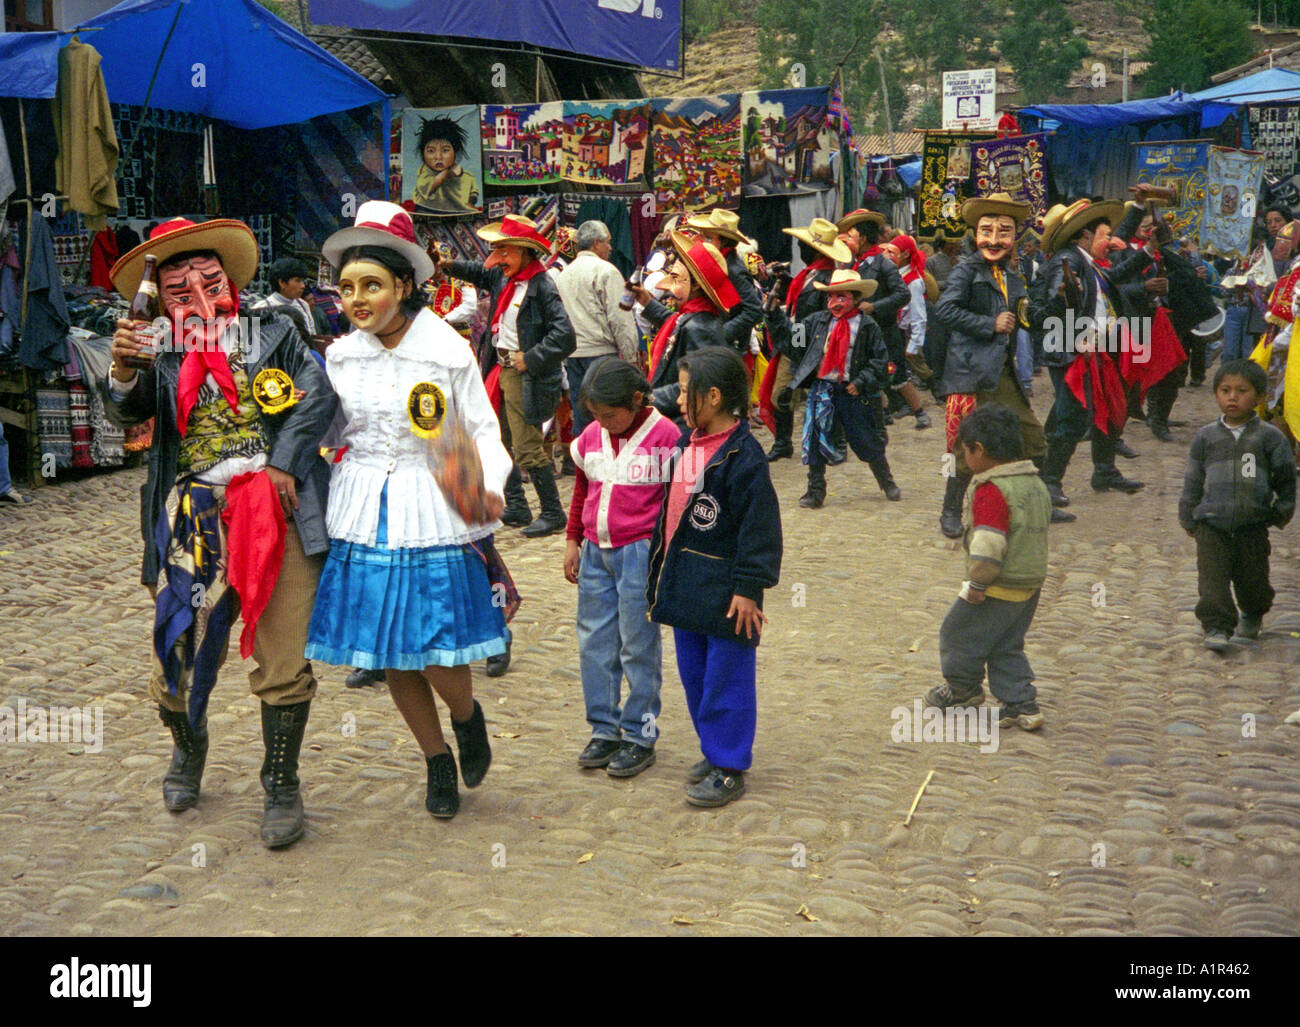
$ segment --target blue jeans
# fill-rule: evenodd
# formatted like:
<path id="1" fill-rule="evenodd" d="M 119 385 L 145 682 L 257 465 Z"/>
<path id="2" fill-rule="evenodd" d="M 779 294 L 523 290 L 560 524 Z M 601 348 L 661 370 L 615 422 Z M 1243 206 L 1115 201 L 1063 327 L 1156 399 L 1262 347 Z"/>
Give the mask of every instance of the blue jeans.
<path id="1" fill-rule="evenodd" d="M 0 495 L 4 495 L 12 491 L 12 483 L 9 466 L 9 448 L 4 436 L 3 424 L 0 422 Z"/>
<path id="2" fill-rule="evenodd" d="M 1225 307 L 1225 317 L 1223 331 L 1223 346 L 1222 359 L 1225 363 L 1230 360 L 1248 358 L 1254 347 L 1255 340 L 1247 331 L 1250 319 L 1251 310 L 1250 306 L 1238 306 L 1230 305 Z"/>
<path id="3" fill-rule="evenodd" d="M 1019 328 L 1017 334 L 1016 364 L 1020 377 L 1021 383 L 1028 392 L 1032 392 L 1034 361 L 1034 353 L 1032 339 L 1027 329 Z"/>
<path id="4" fill-rule="evenodd" d="M 573 422 L 573 435 L 575 440 L 592 420 L 580 409 L 579 394 L 583 379 L 591 366 L 602 356 L 581 358 L 571 357 L 566 359 L 565 364 Z"/>
<path id="5" fill-rule="evenodd" d="M 593 738 L 627 741 L 652 750 L 658 738 L 658 718 L 661 710 L 662 650 L 659 626 L 648 619 L 646 593 L 651 540 L 647 539 L 605 550 L 587 540 L 582 542 L 578 586 L 577 632 L 585 707 Z M 620 709 L 621 684 L 625 675 L 629 686 L 626 704 Z"/>

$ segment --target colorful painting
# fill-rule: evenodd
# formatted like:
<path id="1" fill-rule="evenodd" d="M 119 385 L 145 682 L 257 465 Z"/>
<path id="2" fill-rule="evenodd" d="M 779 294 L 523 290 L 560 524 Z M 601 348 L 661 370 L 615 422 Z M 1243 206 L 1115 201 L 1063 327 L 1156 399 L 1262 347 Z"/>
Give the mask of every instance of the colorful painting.
<path id="1" fill-rule="evenodd" d="M 972 145 L 973 195 L 982 197 L 1001 192 L 1010 195 L 1012 199 L 1029 204 L 1032 214 L 1025 228 L 1041 236 L 1042 223 L 1047 207 L 1046 147 L 1044 134 L 1034 134 L 979 142 Z"/>
<path id="2" fill-rule="evenodd" d="M 1171 225 L 1175 238 L 1198 240 L 1207 194 L 1207 168 L 1209 143 L 1204 141 L 1137 143 L 1137 181 L 1175 189 L 1175 202 L 1161 209 L 1167 215 L 1172 214 Z"/>
<path id="3" fill-rule="evenodd" d="M 470 215 L 481 211 L 482 182 L 480 118 L 478 106 L 467 105 L 447 108 L 408 109 L 402 112 L 402 168 L 409 169 L 403 176 L 401 198 L 412 203 L 415 214 Z"/>
<path id="4" fill-rule="evenodd" d="M 627 185 L 647 181 L 651 113 L 650 100 L 635 100 L 609 103 L 566 102 L 564 106 L 564 129 L 562 139 L 562 175 L 565 180 L 588 185 Z"/>
<path id="5" fill-rule="evenodd" d="M 540 104 L 486 105 L 482 107 L 481 136 L 482 164 L 486 183 L 495 186 L 524 186 L 558 183 L 562 177 L 562 150 L 565 133 L 565 103 L 558 101 Z"/>
<path id="6" fill-rule="evenodd" d="M 840 146 L 839 132 L 828 118 L 829 87 L 748 92 L 741 94 L 741 139 L 744 156 L 743 186 L 746 197 L 827 189 L 834 184 L 832 157 Z"/>
<path id="7" fill-rule="evenodd" d="M 739 94 L 732 93 L 704 98 L 659 98 L 651 101 L 654 190 L 659 211 L 669 213 L 738 204 L 741 193 L 741 159 L 739 131 Z"/>
<path id="8" fill-rule="evenodd" d="M 1199 236 L 1199 245 L 1203 253 L 1244 259 L 1249 252 L 1251 235 L 1266 158 L 1265 153 L 1217 147 L 1211 147 L 1208 156 L 1206 200 Z"/>
<path id="9" fill-rule="evenodd" d="M 1284 178 L 1300 171 L 1300 105 L 1294 104 L 1248 106 L 1249 141 L 1251 148 L 1264 154 L 1264 172 L 1272 176 Z"/>
<path id="10" fill-rule="evenodd" d="M 992 140 L 993 133 L 926 132 L 923 145 L 921 187 L 917 226 L 917 237 L 930 242 L 941 232 L 947 239 L 963 238 L 968 230 L 960 215 L 962 203 L 975 195 L 971 180 L 972 162 L 971 155 L 972 144 Z"/>

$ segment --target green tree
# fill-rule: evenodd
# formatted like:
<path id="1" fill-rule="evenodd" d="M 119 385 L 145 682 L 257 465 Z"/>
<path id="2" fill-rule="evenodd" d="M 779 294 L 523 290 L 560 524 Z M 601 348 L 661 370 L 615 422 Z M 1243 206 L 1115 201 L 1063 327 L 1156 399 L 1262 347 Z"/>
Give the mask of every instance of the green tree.
<path id="1" fill-rule="evenodd" d="M 1194 91 L 1209 85 L 1210 76 L 1251 59 L 1252 47 L 1248 26 L 1251 20 L 1242 7 L 1219 0 L 1154 0 L 1152 11 L 1142 23 L 1150 38 L 1150 45 L 1143 57 L 1151 63 L 1142 80 L 1147 96 L 1160 96 L 1172 89 Z"/>
<path id="2" fill-rule="evenodd" d="M 1069 78 L 1089 52 L 1088 44 L 1081 38 L 1071 35 L 1074 28 L 1063 0 L 1011 0 L 1009 18 L 1001 34 L 1001 53 L 1014 70 L 1021 90 L 1028 102 L 1045 102 L 1061 94 L 1067 85 Z"/>
<path id="3" fill-rule="evenodd" d="M 805 0 L 792 4 L 787 0 L 760 0 L 757 15 L 762 88 L 789 87 L 792 65 L 802 65 L 804 85 L 829 85 L 838 66 L 843 62 L 845 100 L 856 123 L 866 123 L 876 113 L 869 101 L 879 88 L 879 77 L 873 58 L 873 47 L 882 25 L 883 0 Z"/>

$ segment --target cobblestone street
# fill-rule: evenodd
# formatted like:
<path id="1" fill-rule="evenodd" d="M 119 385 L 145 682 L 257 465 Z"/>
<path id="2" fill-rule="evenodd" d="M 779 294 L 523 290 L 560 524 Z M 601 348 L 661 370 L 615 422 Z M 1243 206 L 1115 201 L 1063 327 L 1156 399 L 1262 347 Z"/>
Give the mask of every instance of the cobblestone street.
<path id="1" fill-rule="evenodd" d="M 322 666 L 301 763 L 308 835 L 279 853 L 261 847 L 260 717 L 236 649 L 225 667 L 209 708 L 212 744 L 199 807 L 176 817 L 163 810 L 160 785 L 171 743 L 145 693 L 152 606 L 139 582 L 138 468 L 35 489 L 31 506 L 0 512 L 0 707 L 102 706 L 102 752 L 78 743 L 0 743 L 0 932 L 6 935 L 375 934 L 1300 934 L 1300 727 L 1282 723 L 1300 704 L 1300 526 L 1273 533 L 1272 569 L 1278 600 L 1255 647 L 1222 657 L 1204 650 L 1196 618 L 1195 548 L 1175 519 L 1185 455 L 1195 429 L 1218 414 L 1206 387 L 1181 394 L 1172 445 L 1132 422 L 1125 437 L 1142 454 L 1121 469 L 1148 484 L 1137 496 L 1091 493 L 1086 443 L 1064 482 L 1079 521 L 1052 529 L 1051 570 L 1027 645 L 1048 722 L 1038 734 L 1003 729 L 995 752 L 970 742 L 894 742 L 892 715 L 938 682 L 937 628 L 964 574 L 960 546 L 938 534 L 943 428 L 915 431 L 909 418 L 891 429 L 890 457 L 904 500 L 887 504 L 863 463 L 831 468 L 825 509 L 800 510 L 804 468 L 789 459 L 773 466 L 786 535 L 781 585 L 766 597 L 771 622 L 759 652 L 759 731 L 747 795 L 721 811 L 694 810 L 683 799 L 686 769 L 699 757 L 666 631 L 658 763 L 629 782 L 575 766 L 587 738 L 574 634 L 575 589 L 563 580 L 563 535 L 529 543 L 507 528 L 497 538 L 523 595 L 509 674 L 493 680 L 474 670 L 494 749 L 493 769 L 450 822 L 424 812 L 424 761 L 384 688 L 345 689 L 346 668 Z M 1045 419 L 1051 384 L 1040 376 L 1034 406 Z M 935 772 L 906 828 L 906 813 L 929 771 Z"/>

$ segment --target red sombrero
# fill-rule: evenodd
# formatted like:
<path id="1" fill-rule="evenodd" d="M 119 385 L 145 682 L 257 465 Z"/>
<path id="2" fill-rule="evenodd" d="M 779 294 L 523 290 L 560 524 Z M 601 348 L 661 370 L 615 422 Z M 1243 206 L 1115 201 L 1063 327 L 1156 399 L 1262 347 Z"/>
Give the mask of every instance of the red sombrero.
<path id="1" fill-rule="evenodd" d="M 224 271 L 236 290 L 244 289 L 252 280 L 258 267 L 258 245 L 251 229 L 245 223 L 231 219 L 217 219 L 197 224 L 184 218 L 175 218 L 156 225 L 147 241 L 132 249 L 116 262 L 110 272 L 110 280 L 121 295 L 130 300 L 138 291 L 147 255 L 157 256 L 160 266 L 176 255 L 190 251 L 210 250 L 217 253 Z"/>
<path id="2" fill-rule="evenodd" d="M 679 257 L 687 266 L 692 276 L 716 306 L 725 312 L 740 303 L 740 298 L 728 276 L 725 260 L 716 247 L 700 239 L 674 231 L 671 236 L 673 247 Z"/>

